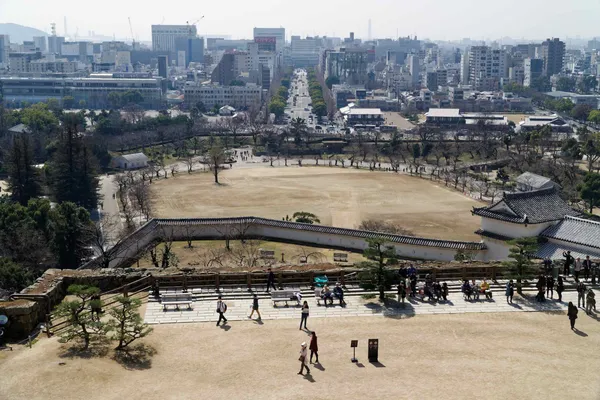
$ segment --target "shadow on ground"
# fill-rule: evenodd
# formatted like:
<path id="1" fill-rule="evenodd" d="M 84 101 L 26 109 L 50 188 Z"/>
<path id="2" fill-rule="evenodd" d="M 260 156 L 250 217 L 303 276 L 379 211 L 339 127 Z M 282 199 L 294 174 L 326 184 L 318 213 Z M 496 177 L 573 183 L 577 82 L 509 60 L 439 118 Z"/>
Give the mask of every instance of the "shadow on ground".
<path id="1" fill-rule="evenodd" d="M 561 307 L 561 303 L 556 300 L 550 300 L 546 299 L 543 303 L 536 300 L 536 295 L 527 294 L 523 293 L 520 297 L 521 301 L 519 302 L 523 305 L 534 308 L 538 311 L 544 313 L 552 313 L 561 312 L 565 310 Z"/>
<path id="2" fill-rule="evenodd" d="M 413 317 L 415 314 L 415 310 L 412 304 L 408 302 L 403 303 L 398 301 L 394 299 L 386 298 L 383 303 L 376 300 L 371 300 L 363 304 L 365 307 L 377 313 L 381 313 L 384 317 L 396 319 L 403 319 Z"/>
<path id="3" fill-rule="evenodd" d="M 150 369 L 152 365 L 152 357 L 156 354 L 156 350 L 151 346 L 143 344 L 138 344 L 124 350 L 116 351 L 113 359 L 123 367 L 128 370 L 141 370 Z"/>
<path id="4" fill-rule="evenodd" d="M 109 352 L 109 340 L 95 340 L 97 341 L 92 341 L 86 350 L 82 341 L 73 342 L 70 346 L 62 346 L 60 350 L 59 357 L 62 358 L 70 358 L 68 359 L 77 358 L 88 359 L 105 357 Z"/>

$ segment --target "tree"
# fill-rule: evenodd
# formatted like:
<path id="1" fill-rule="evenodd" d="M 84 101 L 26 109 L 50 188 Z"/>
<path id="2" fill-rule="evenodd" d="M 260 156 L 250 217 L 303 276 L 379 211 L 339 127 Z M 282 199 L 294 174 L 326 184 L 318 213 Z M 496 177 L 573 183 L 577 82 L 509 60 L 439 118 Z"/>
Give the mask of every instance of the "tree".
<path id="1" fill-rule="evenodd" d="M 327 108 L 326 104 L 322 101 L 316 101 L 318 102 L 314 102 L 312 106 L 312 110 L 319 118 L 327 115 Z"/>
<path id="2" fill-rule="evenodd" d="M 575 78 L 567 77 L 560 77 L 557 82 L 556 85 L 556 91 L 574 92 L 576 88 L 576 80 Z"/>
<path id="3" fill-rule="evenodd" d="M 591 110 L 588 116 L 588 122 L 595 124 L 600 124 L 600 110 Z"/>
<path id="4" fill-rule="evenodd" d="M 415 143 L 416 144 L 413 144 L 411 149 L 412 151 L 413 163 L 415 163 L 418 158 L 421 157 L 421 148 L 419 144 Z"/>
<path id="5" fill-rule="evenodd" d="M 63 108 L 67 109 L 71 109 L 74 107 L 75 103 L 75 101 L 74 97 L 70 96 L 64 96 L 62 99 Z"/>
<path id="6" fill-rule="evenodd" d="M 600 174 L 596 173 L 588 172 L 584 178 L 582 183 L 577 188 L 582 199 L 588 203 L 589 207 L 589 212 L 592 213 L 594 207 L 597 207 L 600 203 Z"/>
<path id="7" fill-rule="evenodd" d="M 580 135 L 580 140 L 585 141 L 581 147 L 581 152 L 586 156 L 588 167 L 588 172 L 592 172 L 595 162 L 600 159 L 600 133 L 591 133 L 593 134 Z"/>
<path id="8" fill-rule="evenodd" d="M 81 265 L 82 260 L 91 255 L 87 247 L 89 243 L 89 237 L 88 233 L 90 228 L 91 222 L 89 213 L 83 208 L 77 206 L 73 203 L 69 202 L 60 203 L 51 213 L 54 232 L 53 249 L 60 267 L 66 269 L 74 269 Z"/>
<path id="9" fill-rule="evenodd" d="M 577 85 L 578 90 L 583 93 L 586 94 L 596 90 L 598 86 L 598 82 L 597 78 L 593 75 L 585 75 Z"/>
<path id="10" fill-rule="evenodd" d="M 9 292 L 10 293 L 18 292 L 30 285 L 33 281 L 31 273 L 25 268 L 4 257 L 0 257 L 0 288 Z"/>
<path id="11" fill-rule="evenodd" d="M 583 121 L 587 120 L 589 115 L 592 110 L 591 106 L 586 104 L 579 104 L 575 106 L 574 106 L 572 110 L 571 111 L 571 116 L 576 119 L 579 120 Z"/>
<path id="12" fill-rule="evenodd" d="M 107 330 L 112 332 L 111 339 L 119 342 L 115 350 L 125 350 L 129 344 L 136 340 L 147 336 L 153 329 L 143 322 L 143 320 L 139 313 L 139 309 L 141 305 L 141 300 L 136 298 L 120 296 L 116 298 L 118 305 L 109 310 L 109 315 L 114 318 L 107 323 Z"/>
<path id="13" fill-rule="evenodd" d="M 22 134 L 14 136 L 13 145 L 8 156 L 8 164 L 7 168 L 9 173 L 8 188 L 11 194 L 11 198 L 25 206 L 30 199 L 37 197 L 41 194 L 41 188 L 39 182 L 39 175 L 37 170 L 33 165 L 33 158 L 28 135 Z"/>
<path id="14" fill-rule="evenodd" d="M 218 178 L 219 170 L 220 166 L 227 161 L 227 156 L 223 148 L 219 145 L 214 144 L 203 157 L 205 164 L 209 166 L 213 173 L 216 184 L 219 184 Z"/>
<path id="15" fill-rule="evenodd" d="M 551 82 L 547 76 L 540 76 L 532 81 L 530 85 L 530 87 L 537 91 L 542 93 L 550 91 L 552 88 Z"/>
<path id="16" fill-rule="evenodd" d="M 533 265 L 532 258 L 535 254 L 538 246 L 537 241 L 537 237 L 528 237 L 524 238 L 518 238 L 507 242 L 510 246 L 508 258 L 513 260 L 504 262 L 504 265 L 508 267 L 511 275 L 515 277 L 517 282 L 517 290 L 520 295 L 522 292 L 522 279 L 531 276 L 533 273 L 532 269 Z"/>
<path id="17" fill-rule="evenodd" d="M 372 239 L 366 239 L 368 246 L 363 252 L 363 256 L 371 261 L 362 264 L 365 270 L 359 273 L 360 287 L 366 290 L 377 290 L 381 301 L 385 301 L 385 291 L 390 289 L 394 279 L 394 275 L 392 271 L 386 269 L 386 265 L 390 265 L 395 263 L 397 258 L 394 247 L 390 246 L 385 246 L 385 240 L 381 238 L 374 238 Z"/>
<path id="18" fill-rule="evenodd" d="M 307 212 L 302 211 L 300 212 L 295 212 L 292 216 L 295 221 L 295 222 L 311 224 L 318 223 L 320 223 L 320 219 L 314 214 Z"/>
<path id="19" fill-rule="evenodd" d="M 92 298 L 100 293 L 99 288 L 85 285 L 73 285 L 68 286 L 67 293 L 75 298 L 75 300 L 65 301 L 58 305 L 54 314 L 54 318 L 66 318 L 68 324 L 66 329 L 62 332 L 60 342 L 65 343 L 77 339 L 83 340 L 84 346 L 84 351 L 88 349 L 91 341 L 103 330 L 104 324 L 98 320 L 93 319 L 92 314 L 89 310 L 90 306 L 97 308 L 101 308 L 101 302 Z"/>
<path id="20" fill-rule="evenodd" d="M 408 230 L 397 224 L 396 224 L 381 220 L 370 219 L 368 220 L 363 220 L 360 225 L 358 229 L 374 232 L 387 233 L 398 235 L 414 236 L 414 234 Z"/>
<path id="21" fill-rule="evenodd" d="M 282 101 L 278 99 L 274 99 L 270 101 L 269 106 L 269 111 L 274 114 L 277 118 L 282 116 L 284 114 L 285 108 L 285 103 Z"/>
<path id="22" fill-rule="evenodd" d="M 61 202 L 69 201 L 88 209 L 96 209 L 98 202 L 98 194 L 99 180 L 96 169 L 96 162 L 83 137 L 78 132 L 76 121 L 69 116 L 64 122 L 64 129 L 58 141 L 57 149 L 50 162 L 51 191 L 56 201 Z"/>
<path id="23" fill-rule="evenodd" d="M 299 117 L 297 117 L 291 120 L 291 127 L 290 132 L 293 138 L 294 138 L 294 142 L 297 146 L 301 146 L 303 140 L 307 133 L 308 128 L 304 119 Z"/>

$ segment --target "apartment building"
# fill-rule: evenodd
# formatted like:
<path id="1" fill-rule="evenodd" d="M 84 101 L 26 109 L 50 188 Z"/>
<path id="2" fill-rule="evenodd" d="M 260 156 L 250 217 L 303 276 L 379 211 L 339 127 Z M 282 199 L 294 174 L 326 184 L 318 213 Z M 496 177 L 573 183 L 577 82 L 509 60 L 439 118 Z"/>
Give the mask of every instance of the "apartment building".
<path id="1" fill-rule="evenodd" d="M 5 65 L 3 66 L 8 66 L 9 64 L 10 41 L 9 35 L 0 35 L 0 66 Z"/>
<path id="2" fill-rule="evenodd" d="M 9 53 L 9 64 L 10 72 L 15 74 L 22 73 L 26 73 L 30 72 L 30 65 L 32 61 L 41 59 L 42 57 L 41 52 L 15 52 L 13 53 Z"/>
<path id="3" fill-rule="evenodd" d="M 291 64 L 295 67 L 304 68 L 317 66 L 319 62 L 319 40 L 315 38 L 309 37 L 303 39 L 299 36 L 291 36 Z"/>
<path id="4" fill-rule="evenodd" d="M 367 50 L 358 48 L 340 48 L 340 51 L 335 51 L 327 52 L 326 56 L 325 77 L 335 76 L 339 78 L 341 83 L 346 83 L 350 85 L 365 85 L 368 79 L 367 68 L 368 63 L 367 58 Z"/>
<path id="5" fill-rule="evenodd" d="M 192 108 L 199 102 L 203 103 L 207 109 L 212 108 L 216 105 L 221 106 L 229 105 L 237 109 L 243 109 L 254 106 L 260 106 L 262 99 L 262 90 L 260 86 L 253 84 L 248 84 L 244 86 L 205 85 L 201 85 L 187 84 L 184 89 L 184 102 L 188 108 Z"/>
<path id="6" fill-rule="evenodd" d="M 496 90 L 500 88 L 501 80 L 508 77 L 508 60 L 506 51 L 502 49 L 493 49 L 487 46 L 473 46 L 469 51 L 469 69 L 468 74 L 469 82 L 476 90 Z"/>
<path id="7" fill-rule="evenodd" d="M 524 76 L 523 85 L 528 87 L 540 77 L 544 74 L 544 61 L 541 59 L 530 58 L 526 58 L 524 62 Z"/>
<path id="8" fill-rule="evenodd" d="M 29 65 L 29 72 L 36 74 L 59 73 L 75 73 L 78 68 L 78 62 L 72 61 L 65 59 L 54 59 L 52 57 L 32 61 Z"/>
<path id="9" fill-rule="evenodd" d="M 565 49 L 565 43 L 558 38 L 551 38 L 553 39 L 548 39 L 542 43 L 541 50 L 541 57 L 544 63 L 544 75 L 551 76 L 560 73 L 562 70 L 564 65 Z"/>

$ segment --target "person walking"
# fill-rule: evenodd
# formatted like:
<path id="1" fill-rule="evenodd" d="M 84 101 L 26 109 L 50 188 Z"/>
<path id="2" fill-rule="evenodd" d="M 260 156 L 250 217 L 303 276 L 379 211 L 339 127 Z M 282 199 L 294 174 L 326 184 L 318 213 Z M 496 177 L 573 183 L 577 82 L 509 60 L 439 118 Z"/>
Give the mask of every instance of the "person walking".
<path id="1" fill-rule="evenodd" d="M 275 283 L 275 277 L 273 272 L 270 267 L 268 269 L 267 287 L 266 292 L 269 293 L 271 287 L 274 289 L 272 290 L 276 290 Z"/>
<path id="2" fill-rule="evenodd" d="M 554 287 L 554 279 L 552 275 L 548 275 L 546 281 L 546 297 L 548 297 L 551 299 L 553 299 Z"/>
<path id="3" fill-rule="evenodd" d="M 304 324 L 304 329 L 308 330 L 307 329 L 306 325 L 309 314 L 309 306 L 307 302 L 308 301 L 304 301 L 302 306 L 301 313 L 301 318 L 299 331 L 300 330 L 302 329 L 302 325 Z"/>
<path id="4" fill-rule="evenodd" d="M 583 275 L 586 282 L 588 281 L 590 275 L 590 271 L 592 266 L 592 263 L 589 256 L 586 256 L 586 258 L 583 263 Z"/>
<path id="5" fill-rule="evenodd" d="M 581 259 L 578 257 L 575 262 L 574 267 L 574 273 L 575 281 L 578 282 L 579 282 L 579 275 L 583 268 L 583 265 Z"/>
<path id="6" fill-rule="evenodd" d="M 315 363 L 319 365 L 318 350 L 318 345 L 316 332 L 313 331 L 311 337 L 310 346 L 309 344 L 310 354 L 310 363 L 312 363 L 313 355 L 317 356 L 316 357 Z"/>
<path id="7" fill-rule="evenodd" d="M 261 315 L 259 309 L 259 305 L 258 298 L 256 293 L 254 293 L 253 296 L 252 310 L 250 315 L 248 317 L 250 320 L 255 312 L 255 310 L 258 316 L 258 320 L 261 320 Z"/>
<path id="8" fill-rule="evenodd" d="M 563 278 L 562 276 L 558 276 L 557 281 L 557 286 L 556 288 L 558 296 L 558 301 L 561 302 L 562 302 L 562 294 L 564 290 L 564 283 Z"/>
<path id="9" fill-rule="evenodd" d="M 223 319 L 223 324 L 227 324 L 227 320 L 224 315 L 227 310 L 227 306 L 222 300 L 222 296 L 218 295 L 217 308 L 217 313 L 219 314 L 219 318 L 217 322 L 216 326 L 219 326 L 220 323 Z"/>
<path id="10" fill-rule="evenodd" d="M 570 321 L 571 329 L 574 330 L 575 328 L 575 321 L 577 318 L 578 311 L 577 307 L 574 306 L 572 302 L 569 302 L 568 306 L 568 310 L 567 314 Z"/>
<path id="11" fill-rule="evenodd" d="M 307 355 L 307 345 L 304 341 L 301 345 L 299 360 L 301 363 L 301 367 L 300 372 L 297 373 L 302 376 L 304 368 L 306 368 L 307 372 L 307 376 L 308 375 L 310 374 L 310 370 L 308 366 L 305 362 Z"/>
<path id="12" fill-rule="evenodd" d="M 586 287 L 584 283 L 580 281 L 577 285 L 576 289 L 578 294 L 578 307 L 582 307 L 585 308 L 585 301 Z"/>

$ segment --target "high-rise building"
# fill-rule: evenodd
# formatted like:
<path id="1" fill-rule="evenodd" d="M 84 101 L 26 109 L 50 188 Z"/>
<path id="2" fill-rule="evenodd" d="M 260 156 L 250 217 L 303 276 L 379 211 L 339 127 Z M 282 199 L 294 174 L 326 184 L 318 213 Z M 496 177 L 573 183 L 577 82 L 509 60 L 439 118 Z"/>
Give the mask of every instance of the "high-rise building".
<path id="1" fill-rule="evenodd" d="M 565 43 L 559 40 L 559 38 L 551 38 L 553 39 L 548 39 L 542 43 L 541 50 L 541 55 L 544 62 L 544 75 L 549 76 L 560 73 L 563 69 L 565 52 Z"/>
<path id="2" fill-rule="evenodd" d="M 291 36 L 291 63 L 296 67 L 313 67 L 317 65 L 319 61 L 319 50 L 318 41 L 316 38 L 308 37 L 303 39 L 299 36 Z"/>
<path id="3" fill-rule="evenodd" d="M 501 80 L 508 77 L 508 59 L 506 51 L 502 49 L 493 49 L 487 46 L 473 46 L 469 51 L 469 83 L 477 90 L 496 90 L 500 88 Z"/>
<path id="4" fill-rule="evenodd" d="M 48 39 L 48 52 L 50 53 L 57 54 L 61 54 L 61 47 L 64 42 L 65 42 L 65 38 L 60 36 L 49 36 Z"/>
<path id="5" fill-rule="evenodd" d="M 187 67 L 191 62 L 195 62 L 199 63 L 203 62 L 204 56 L 204 39 L 195 37 L 194 38 L 184 37 L 179 37 L 175 39 L 175 50 L 178 52 L 182 51 L 185 52 L 185 66 Z"/>
<path id="6" fill-rule="evenodd" d="M 541 76 L 543 75 L 544 71 L 544 62 L 542 59 L 526 58 L 524 62 L 524 80 L 523 84 L 527 87 L 531 86 L 532 82 L 533 82 Z"/>
<path id="7" fill-rule="evenodd" d="M 253 31 L 254 37 L 254 41 L 259 44 L 259 50 L 266 50 L 279 52 L 282 51 L 285 45 L 285 28 L 259 28 L 255 27 Z"/>
<path id="8" fill-rule="evenodd" d="M 9 36 L 10 35 L 0 35 L 0 65 L 4 65 L 8 66 L 9 62 L 10 41 Z"/>
<path id="9" fill-rule="evenodd" d="M 36 48 L 43 53 L 46 53 L 47 51 L 46 38 L 45 36 L 35 36 L 33 37 L 33 41 L 34 43 Z"/>
<path id="10" fill-rule="evenodd" d="M 195 38 L 197 35 L 197 30 L 195 25 L 152 25 L 152 45 L 154 51 L 163 51 L 176 52 L 176 38 Z"/>
<path id="11" fill-rule="evenodd" d="M 414 87 L 418 84 L 420 77 L 420 68 L 419 59 L 418 55 L 414 54 L 410 54 L 407 58 L 407 63 L 412 79 L 412 83 Z"/>
<path id="12" fill-rule="evenodd" d="M 158 56 L 158 72 L 160 77 L 166 79 L 168 76 L 168 56 Z"/>

